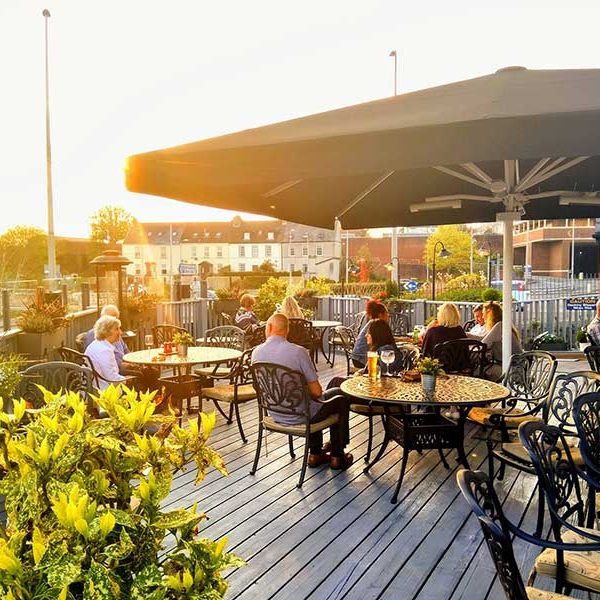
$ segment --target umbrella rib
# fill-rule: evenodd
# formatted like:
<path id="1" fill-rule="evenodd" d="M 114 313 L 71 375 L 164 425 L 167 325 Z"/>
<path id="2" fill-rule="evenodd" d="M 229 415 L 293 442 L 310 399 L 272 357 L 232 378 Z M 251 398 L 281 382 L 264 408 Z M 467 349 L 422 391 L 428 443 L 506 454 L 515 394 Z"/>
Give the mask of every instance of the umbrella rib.
<path id="1" fill-rule="evenodd" d="M 529 200 L 532 200 L 550 197 L 559 196 L 566 196 L 574 193 L 573 192 L 562 190 L 551 191 L 543 192 L 535 194 L 528 195 L 525 197 Z"/>
<path id="2" fill-rule="evenodd" d="M 336 218 L 339 219 L 349 211 L 367 196 L 384 182 L 393 174 L 395 173 L 395 170 L 392 170 L 385 173 L 377 179 L 367 188 L 356 197 Z"/>
<path id="3" fill-rule="evenodd" d="M 284 183 L 269 191 L 268 191 L 261 195 L 265 198 L 271 197 L 276 195 L 302 182 L 302 179 L 298 179 L 296 180 L 292 180 Z"/>
<path id="4" fill-rule="evenodd" d="M 588 159 L 590 156 L 580 156 L 560 165 L 552 170 L 545 169 L 543 173 L 541 173 L 531 181 L 527 186 L 528 188 L 543 182 L 560 173 Z"/>
<path id="5" fill-rule="evenodd" d="M 441 172 L 457 178 L 466 181 L 491 192 L 490 185 L 482 182 L 476 179 L 464 174 L 449 168 L 441 166 L 434 166 L 433 168 Z"/>
<path id="6" fill-rule="evenodd" d="M 566 160 L 566 157 L 559 157 L 551 162 L 550 164 L 546 166 L 537 173 L 523 189 L 524 190 L 533 185 L 542 178 L 549 172 L 556 168 L 562 163 Z"/>
<path id="7" fill-rule="evenodd" d="M 462 167 L 473 175 L 480 178 L 482 182 L 489 184 L 493 181 L 491 177 L 484 171 L 474 163 L 465 163 L 461 164 Z"/>
<path id="8" fill-rule="evenodd" d="M 550 161 L 550 158 L 545 158 L 538 161 L 529 171 L 523 178 L 519 183 L 515 190 L 515 191 L 519 192 L 525 190 L 526 185 L 530 179 L 537 175 L 540 170 Z"/>
<path id="9" fill-rule="evenodd" d="M 462 200 L 483 201 L 493 203 L 501 202 L 503 200 L 501 198 L 497 198 L 490 196 L 483 196 L 464 194 L 457 194 L 453 195 L 445 195 L 425 198 L 425 203 L 432 203 L 449 200 Z"/>

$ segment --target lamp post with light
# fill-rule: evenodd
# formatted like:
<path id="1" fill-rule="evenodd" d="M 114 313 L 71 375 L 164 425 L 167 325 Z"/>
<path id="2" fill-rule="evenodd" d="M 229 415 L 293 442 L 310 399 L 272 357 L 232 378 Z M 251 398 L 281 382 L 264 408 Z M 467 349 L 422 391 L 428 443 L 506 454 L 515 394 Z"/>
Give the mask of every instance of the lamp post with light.
<path id="1" fill-rule="evenodd" d="M 398 282 L 398 272 L 399 258 L 396 256 L 392 256 L 389 263 L 385 264 L 386 268 L 390 273 L 391 277 L 391 281 Z"/>
<path id="2" fill-rule="evenodd" d="M 447 250 L 442 242 L 438 240 L 434 245 L 433 253 L 432 270 L 432 301 L 435 301 L 436 283 L 436 256 L 438 244 L 441 248 L 439 255 L 440 258 L 445 258 L 449 257 L 451 253 Z"/>

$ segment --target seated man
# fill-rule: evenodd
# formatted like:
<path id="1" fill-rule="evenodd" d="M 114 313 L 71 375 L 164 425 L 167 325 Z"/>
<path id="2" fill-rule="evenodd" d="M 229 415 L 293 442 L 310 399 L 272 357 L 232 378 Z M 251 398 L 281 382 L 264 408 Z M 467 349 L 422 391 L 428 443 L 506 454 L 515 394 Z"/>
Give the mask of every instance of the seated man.
<path id="1" fill-rule="evenodd" d="M 118 338 L 113 344 L 115 356 L 120 373 L 124 375 L 132 374 L 128 372 L 124 372 L 128 367 L 123 368 L 123 356 L 130 351 L 120 335 Z M 110 316 L 119 319 L 120 315 L 119 309 L 114 305 L 110 304 L 104 306 L 101 311 L 101 317 L 106 316 Z M 95 339 L 95 327 L 87 331 L 84 343 L 84 351 Z"/>
<path id="2" fill-rule="evenodd" d="M 290 323 L 285 315 L 277 313 L 268 318 L 266 329 L 266 341 L 255 348 L 252 354 L 252 362 L 266 362 L 281 365 L 302 373 L 306 379 L 311 396 L 316 399 L 333 399 L 325 404 L 312 400 L 310 406 L 311 422 L 317 422 L 333 414 L 339 414 L 339 421 L 330 427 L 330 444 L 331 456 L 324 451 L 322 430 L 311 435 L 308 441 L 310 450 L 309 466 L 315 467 L 328 461 L 333 469 L 344 469 L 352 464 L 353 458 L 351 454 L 344 454 L 344 448 L 349 442 L 349 408 L 347 400 L 335 389 L 327 390 L 324 397 L 315 367 L 306 349 L 286 340 Z M 275 414 L 270 415 L 281 424 L 292 425 L 304 422 L 300 417 L 295 421 L 293 416 Z"/>
<path id="3" fill-rule="evenodd" d="M 587 327 L 587 333 L 589 337 L 594 345 L 600 345 L 600 299 L 596 305 L 596 312 L 595 316 L 592 320 Z"/>
<path id="4" fill-rule="evenodd" d="M 476 324 L 470 329 L 468 333 L 468 337 L 472 337 L 480 339 L 484 337 L 488 332 L 488 331 L 485 325 L 485 320 L 483 314 L 483 304 L 478 304 L 473 310 L 473 314 Z"/>

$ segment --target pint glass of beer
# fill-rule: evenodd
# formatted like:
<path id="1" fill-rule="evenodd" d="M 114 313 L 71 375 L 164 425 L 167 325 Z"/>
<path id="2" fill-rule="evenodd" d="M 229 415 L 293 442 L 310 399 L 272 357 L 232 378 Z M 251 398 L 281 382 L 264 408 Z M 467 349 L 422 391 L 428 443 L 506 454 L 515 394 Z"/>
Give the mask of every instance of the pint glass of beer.
<path id="1" fill-rule="evenodd" d="M 369 351 L 367 355 L 367 365 L 368 377 L 372 380 L 376 380 L 379 376 L 378 353 L 376 352 Z"/>

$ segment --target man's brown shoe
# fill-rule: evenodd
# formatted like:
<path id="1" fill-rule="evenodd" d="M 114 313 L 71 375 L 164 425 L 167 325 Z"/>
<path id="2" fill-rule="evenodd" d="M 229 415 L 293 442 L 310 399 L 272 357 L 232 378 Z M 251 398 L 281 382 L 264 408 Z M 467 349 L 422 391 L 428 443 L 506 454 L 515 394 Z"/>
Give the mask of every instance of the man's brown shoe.
<path id="1" fill-rule="evenodd" d="M 312 468 L 317 467 L 330 461 L 330 455 L 324 452 L 320 454 L 310 454 L 308 460 L 308 466 Z"/>
<path id="2" fill-rule="evenodd" d="M 331 469 L 340 470 L 346 469 L 353 464 L 353 454 L 347 453 L 342 457 L 330 457 L 330 465 Z"/>

